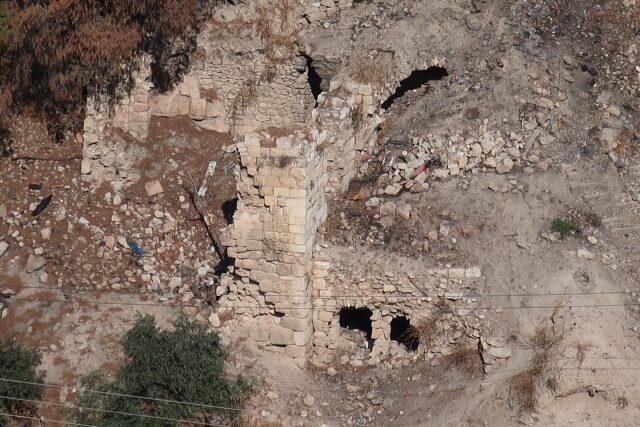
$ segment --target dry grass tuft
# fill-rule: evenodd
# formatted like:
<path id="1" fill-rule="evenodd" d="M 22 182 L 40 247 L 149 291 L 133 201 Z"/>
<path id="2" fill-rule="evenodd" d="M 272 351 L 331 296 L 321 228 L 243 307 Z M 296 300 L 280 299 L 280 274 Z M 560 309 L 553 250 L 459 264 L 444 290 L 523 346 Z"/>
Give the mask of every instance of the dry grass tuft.
<path id="1" fill-rule="evenodd" d="M 365 62 L 358 64 L 353 76 L 354 80 L 359 83 L 376 85 L 381 86 L 390 78 L 389 74 L 385 67 L 381 63 L 372 61 L 373 62 Z"/>
<path id="2" fill-rule="evenodd" d="M 539 385 L 544 385 L 554 393 L 558 388 L 558 370 L 552 366 L 552 352 L 562 341 L 565 335 L 563 331 L 558 331 L 554 329 L 554 324 L 555 318 L 560 308 L 559 304 L 550 316 L 543 321 L 535 330 L 530 339 L 533 351 L 529 368 L 523 372 L 517 374 L 510 379 L 510 393 L 512 398 L 522 411 L 533 411 L 536 409 L 538 402 Z"/>
<path id="3" fill-rule="evenodd" d="M 470 374 L 480 372 L 482 368 L 482 363 L 478 348 L 469 347 L 460 342 L 449 356 L 446 357 L 446 363 L 450 366 L 465 371 Z"/>
<path id="4" fill-rule="evenodd" d="M 250 104 L 256 99 L 257 93 L 257 84 L 255 80 L 249 78 L 245 83 L 238 92 L 235 97 L 231 109 L 234 119 L 237 119 L 239 114 L 243 113 Z"/>
<path id="5" fill-rule="evenodd" d="M 531 341 L 533 348 L 536 353 L 546 353 L 562 341 L 564 337 L 564 333 L 553 330 L 553 327 L 547 323 L 543 323 L 537 327 L 531 339 Z"/>
<path id="6" fill-rule="evenodd" d="M 435 309 L 430 318 L 420 321 L 414 326 L 407 331 L 407 337 L 410 339 L 419 340 L 420 343 L 428 348 L 437 334 L 437 321 L 446 313 L 450 311 L 450 308 L 445 301 L 440 301 L 435 304 Z"/>
<path id="7" fill-rule="evenodd" d="M 200 89 L 200 94 L 201 92 L 202 97 L 209 101 L 214 101 L 219 99 L 220 97 L 216 88 L 212 87 L 213 88 L 205 89 Z"/>
<path id="8" fill-rule="evenodd" d="M 576 343 L 576 361 L 577 359 L 579 366 L 580 364 L 581 366 L 584 361 L 586 356 L 586 351 L 593 345 L 589 344 L 581 343 Z"/>
<path id="9" fill-rule="evenodd" d="M 537 375 L 530 370 L 514 375 L 510 380 L 510 385 L 512 397 L 521 409 L 527 411 L 535 411 L 538 403 L 537 384 Z"/>
<path id="10" fill-rule="evenodd" d="M 266 6 L 259 8 L 256 23 L 256 28 L 260 36 L 263 43 L 266 56 L 271 63 L 277 63 L 281 61 L 286 57 L 285 53 L 291 51 L 292 46 L 296 43 L 298 35 L 298 29 L 296 13 L 297 6 L 295 0 L 273 0 Z"/>

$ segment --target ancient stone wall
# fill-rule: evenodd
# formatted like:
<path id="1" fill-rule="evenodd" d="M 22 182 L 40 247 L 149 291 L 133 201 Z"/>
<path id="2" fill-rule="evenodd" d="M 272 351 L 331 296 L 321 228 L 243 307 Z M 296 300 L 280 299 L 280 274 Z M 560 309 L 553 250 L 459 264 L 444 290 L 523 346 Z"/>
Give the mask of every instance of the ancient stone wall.
<path id="1" fill-rule="evenodd" d="M 312 271 L 312 256 L 317 229 L 327 217 L 327 207 L 324 196 L 327 179 L 325 158 L 303 132 L 292 136 L 274 139 L 264 135 L 247 134 L 237 144 L 240 157 L 237 182 L 239 201 L 233 224 L 224 230 L 222 239 L 230 257 L 236 258 L 233 269 L 234 279 L 227 277 L 222 280 L 225 294 L 221 299 L 221 305 L 234 308 L 235 313 L 256 317 L 265 316 L 257 322 L 268 328 L 268 334 L 257 332 L 253 339 L 284 348 L 286 354 L 303 363 L 312 343 L 311 315 Z"/>
<path id="2" fill-rule="evenodd" d="M 237 47 L 212 39 L 205 34 L 199 38 L 199 45 L 190 72 L 176 89 L 166 94 L 153 94 L 151 98 L 151 113 L 156 116 L 169 117 L 179 115 L 189 115 L 198 125 L 208 129 L 223 132 L 233 130 L 235 134 L 239 135 L 261 128 L 272 126 L 286 128 L 305 123 L 315 102 L 308 81 L 306 61 L 302 56 L 294 56 L 272 64 L 264 54 L 259 44 L 246 47 Z"/>
<path id="3" fill-rule="evenodd" d="M 308 22 L 313 24 L 315 23 L 319 23 L 337 13 L 341 10 L 352 7 L 354 1 L 350 0 L 306 0 L 304 15 Z"/>
<path id="4" fill-rule="evenodd" d="M 357 161 L 359 152 L 368 152 L 374 137 L 375 129 L 383 120 L 375 113 L 375 102 L 370 85 L 360 85 L 352 83 L 343 84 L 332 80 L 329 92 L 322 93 L 318 98 L 317 108 L 313 110 L 311 123 L 315 138 L 320 148 L 326 153 L 328 173 L 328 185 L 327 190 L 332 193 L 341 193 L 347 190 L 349 184 L 357 172 Z"/>
<path id="5" fill-rule="evenodd" d="M 432 322 L 432 340 L 424 343 L 424 336 L 417 336 L 422 339 L 416 353 L 429 358 L 450 353 L 456 342 L 468 337 L 479 338 L 479 317 L 475 310 L 465 308 L 475 302 L 471 297 L 462 297 L 477 287 L 481 277 L 481 271 L 478 267 L 429 269 L 412 268 L 413 274 L 405 272 L 400 266 L 396 269 L 390 268 L 387 263 L 381 261 L 379 268 L 370 269 L 371 263 L 355 264 L 350 260 L 330 258 L 329 251 L 317 251 L 314 255 L 313 299 L 314 303 L 313 321 L 314 337 L 311 359 L 314 363 L 330 363 L 334 357 L 333 353 L 341 333 L 340 320 L 340 310 L 344 308 L 366 308 L 372 311 L 371 322 L 371 339 L 373 343 L 368 363 L 375 363 L 389 353 L 391 346 L 391 323 L 393 319 L 402 316 L 406 317 L 413 326 L 424 332 L 426 325 Z"/>

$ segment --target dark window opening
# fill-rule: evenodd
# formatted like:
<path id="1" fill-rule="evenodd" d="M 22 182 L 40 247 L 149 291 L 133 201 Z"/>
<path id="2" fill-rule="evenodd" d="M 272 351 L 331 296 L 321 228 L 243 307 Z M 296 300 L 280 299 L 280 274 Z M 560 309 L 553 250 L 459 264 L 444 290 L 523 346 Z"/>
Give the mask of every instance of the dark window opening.
<path id="1" fill-rule="evenodd" d="M 366 333 L 367 347 L 369 350 L 373 347 L 372 332 L 372 324 L 371 317 L 373 313 L 370 309 L 366 308 L 345 307 L 340 310 L 339 315 L 340 327 L 352 330 L 358 330 Z"/>
<path id="2" fill-rule="evenodd" d="M 399 98 L 406 94 L 408 92 L 422 87 L 431 81 L 440 80 L 449 75 L 445 68 L 433 66 L 435 67 L 430 67 L 425 70 L 415 70 L 406 78 L 400 82 L 400 85 L 390 97 L 382 103 L 382 108 L 386 110 Z"/>
<path id="3" fill-rule="evenodd" d="M 233 266 L 235 262 L 235 258 L 229 257 L 227 254 L 226 249 L 223 257 L 214 268 L 214 274 L 220 276 L 220 275 L 229 271 L 229 267 Z"/>
<path id="4" fill-rule="evenodd" d="M 307 62 L 307 68 L 308 82 L 311 89 L 312 95 L 317 102 L 319 96 L 322 92 L 321 86 L 322 82 L 322 78 L 321 78 L 316 70 L 313 66 L 313 59 L 307 55 L 303 55 Z"/>
<path id="5" fill-rule="evenodd" d="M 237 209 L 238 198 L 234 198 L 223 203 L 221 207 L 223 214 L 224 218 L 228 224 L 232 224 L 234 215 Z"/>
<path id="6" fill-rule="evenodd" d="M 409 351 L 416 352 L 419 345 L 419 336 L 418 331 L 413 325 L 412 327 L 409 320 L 404 316 L 399 316 L 392 319 L 391 326 L 390 339 L 401 344 Z"/>

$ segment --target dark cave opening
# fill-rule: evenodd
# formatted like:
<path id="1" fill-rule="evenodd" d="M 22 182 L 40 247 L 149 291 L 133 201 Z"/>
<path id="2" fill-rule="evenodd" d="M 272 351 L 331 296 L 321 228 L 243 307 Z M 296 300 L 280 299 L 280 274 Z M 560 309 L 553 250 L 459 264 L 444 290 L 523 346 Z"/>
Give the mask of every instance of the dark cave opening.
<path id="1" fill-rule="evenodd" d="M 232 224 L 234 219 L 234 215 L 237 209 L 238 198 L 234 198 L 226 201 L 222 204 L 221 209 L 223 213 L 224 218 L 227 224 Z"/>
<path id="2" fill-rule="evenodd" d="M 307 69 L 308 81 L 313 97 L 317 101 L 319 96 L 322 92 L 321 86 L 322 82 L 322 79 L 313 65 L 313 58 L 307 55 L 302 55 L 306 59 Z"/>
<path id="3" fill-rule="evenodd" d="M 415 352 L 418 349 L 419 343 L 418 331 L 415 327 L 411 325 L 409 319 L 404 316 L 399 316 L 392 319 L 391 326 L 390 339 L 401 344 L 409 351 Z"/>
<path id="4" fill-rule="evenodd" d="M 358 308 L 352 307 L 343 307 L 339 313 L 339 322 L 341 327 L 353 330 L 357 330 L 365 332 L 367 341 L 367 348 L 370 349 L 373 347 L 373 340 L 371 339 L 372 333 L 372 324 L 371 317 L 373 313 L 370 309 L 363 307 Z"/>
<path id="5" fill-rule="evenodd" d="M 422 87 L 431 81 L 440 80 L 448 75 L 446 68 L 434 66 L 423 70 L 414 70 L 408 77 L 401 81 L 399 86 L 393 94 L 382 103 L 381 107 L 386 110 L 398 99 L 403 96 L 408 92 Z"/>

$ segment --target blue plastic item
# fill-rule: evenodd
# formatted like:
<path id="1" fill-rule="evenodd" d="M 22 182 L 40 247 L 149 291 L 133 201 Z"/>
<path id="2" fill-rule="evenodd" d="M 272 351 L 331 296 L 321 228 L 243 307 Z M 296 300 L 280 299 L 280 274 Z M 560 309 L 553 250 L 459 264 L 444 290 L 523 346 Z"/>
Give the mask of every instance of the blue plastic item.
<path id="1" fill-rule="evenodd" d="M 131 249 L 135 254 L 136 256 L 140 257 L 144 256 L 144 251 L 140 248 L 136 242 L 132 241 L 131 240 L 128 244 Z"/>

